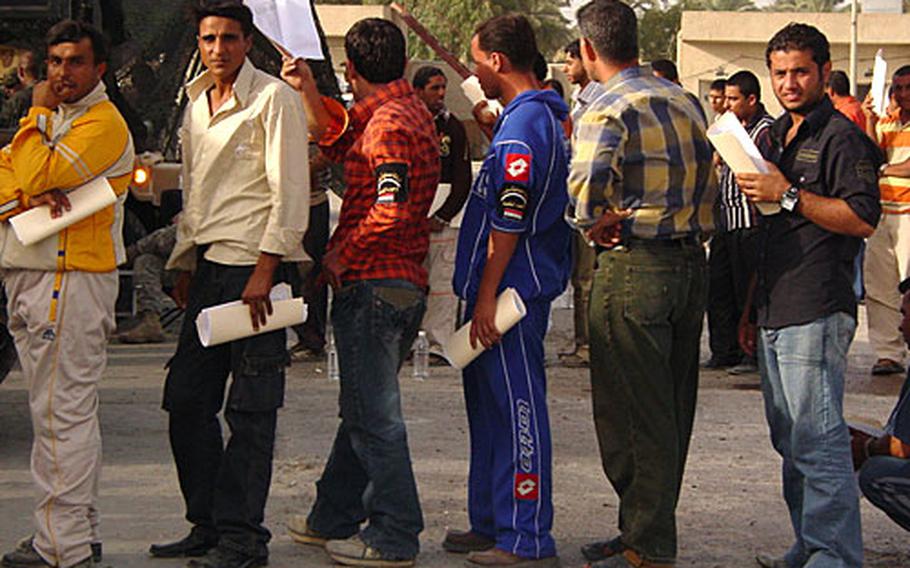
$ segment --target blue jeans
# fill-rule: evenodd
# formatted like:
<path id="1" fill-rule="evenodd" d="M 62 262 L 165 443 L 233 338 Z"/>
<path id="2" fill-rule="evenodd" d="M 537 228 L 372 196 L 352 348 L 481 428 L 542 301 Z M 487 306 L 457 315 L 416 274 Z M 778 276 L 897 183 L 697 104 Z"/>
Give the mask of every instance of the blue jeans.
<path id="1" fill-rule="evenodd" d="M 340 367 L 340 407 L 341 421 L 332 450 L 321 478 L 317 483 L 317 498 L 308 519 L 308 526 L 321 535 L 335 539 L 344 539 L 359 533 L 363 541 L 390 559 L 408 559 L 416 557 L 419 550 L 418 536 L 424 526 L 408 447 L 406 430 L 401 408 L 398 372 L 415 338 L 425 310 L 425 293 L 404 280 L 364 280 L 344 286 L 334 295 L 332 317 Z M 366 520 L 368 526 L 359 529 Z"/>
<path id="2" fill-rule="evenodd" d="M 864 463 L 859 473 L 859 483 L 862 493 L 871 503 L 884 512 L 896 523 L 906 530 L 910 531 L 910 459 L 904 459 L 887 456 L 873 456 Z"/>
<path id="3" fill-rule="evenodd" d="M 862 566 L 863 554 L 858 494 L 852 468 L 849 434 L 843 415 L 844 380 L 847 353 L 855 331 L 856 320 L 847 313 L 835 313 L 807 324 L 775 329 L 762 329 L 759 359 L 766 413 L 773 445 L 783 459 L 783 490 L 797 540 L 785 557 L 791 567 L 824 568 L 858 568 Z"/>

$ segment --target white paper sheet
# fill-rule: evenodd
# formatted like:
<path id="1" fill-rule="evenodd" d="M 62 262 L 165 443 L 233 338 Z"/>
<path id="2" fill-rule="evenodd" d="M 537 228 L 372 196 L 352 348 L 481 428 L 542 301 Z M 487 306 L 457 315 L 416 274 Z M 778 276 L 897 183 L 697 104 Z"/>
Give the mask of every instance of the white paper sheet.
<path id="1" fill-rule="evenodd" d="M 36 243 L 70 226 L 115 203 L 117 197 L 107 179 L 103 177 L 99 177 L 66 193 L 71 205 L 71 210 L 63 212 L 60 217 L 52 218 L 50 206 L 44 205 L 26 211 L 10 218 L 10 223 L 16 236 L 23 245 L 28 246 Z"/>
<path id="2" fill-rule="evenodd" d="M 888 68 L 887 62 L 884 57 L 883 50 L 879 49 L 876 54 L 873 69 L 873 77 L 870 89 L 873 99 L 873 107 L 875 111 L 880 117 L 884 117 L 887 111 L 888 101 L 886 84 Z"/>
<path id="3" fill-rule="evenodd" d="M 707 135 L 715 149 L 724 161 L 735 174 L 748 173 L 768 173 L 768 168 L 762 155 L 739 120 L 734 113 L 728 111 L 712 124 L 707 131 Z M 780 212 L 780 205 L 776 203 L 761 202 L 754 204 L 761 214 L 772 215 Z"/>
<path id="4" fill-rule="evenodd" d="M 257 331 L 253 330 L 249 307 L 239 300 L 207 308 L 201 311 L 196 320 L 197 332 L 203 346 L 208 347 L 296 325 L 305 322 L 307 307 L 302 298 L 291 298 L 291 288 L 287 283 L 275 285 L 270 294 L 274 313 L 267 317 L 266 324 Z"/>
<path id="5" fill-rule="evenodd" d="M 472 108 L 482 101 L 487 101 L 487 110 L 496 115 L 502 112 L 503 108 L 501 104 L 495 100 L 487 99 L 484 94 L 477 75 L 472 75 L 461 83 L 461 88 L 465 96 L 471 102 Z"/>
<path id="6" fill-rule="evenodd" d="M 484 347 L 478 343 L 477 348 L 472 348 L 470 342 L 470 334 L 471 322 L 468 322 L 452 335 L 443 347 L 445 356 L 453 367 L 460 370 L 467 366 L 484 351 Z M 508 288 L 501 293 L 497 300 L 496 314 L 494 321 L 497 330 L 502 334 L 506 333 L 526 315 L 526 307 L 517 292 L 513 288 Z"/>
<path id="7" fill-rule="evenodd" d="M 323 60 L 323 54 L 310 3 L 308 0 L 245 0 L 245 4 L 253 11 L 255 25 L 263 34 L 286 49 L 295 57 L 317 60 Z"/>

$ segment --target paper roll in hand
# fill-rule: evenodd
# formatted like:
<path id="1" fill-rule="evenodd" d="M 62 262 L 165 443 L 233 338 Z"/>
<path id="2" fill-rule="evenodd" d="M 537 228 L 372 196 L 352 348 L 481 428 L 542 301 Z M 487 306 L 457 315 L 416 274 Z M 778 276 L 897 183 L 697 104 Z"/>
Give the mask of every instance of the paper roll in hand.
<path id="1" fill-rule="evenodd" d="M 106 178 L 99 176 L 93 180 L 68 192 L 67 197 L 71 206 L 70 211 L 64 211 L 60 217 L 52 218 L 50 206 L 42 205 L 21 213 L 10 218 L 10 223 L 17 238 L 24 246 L 29 246 L 55 234 L 64 229 L 115 203 L 117 198 L 110 184 Z"/>
<path id="2" fill-rule="evenodd" d="M 259 327 L 258 331 L 253 329 L 249 306 L 240 301 L 229 302 L 203 309 L 197 317 L 196 322 L 198 336 L 203 346 L 208 347 L 296 325 L 305 322 L 307 307 L 302 298 L 291 298 L 291 290 L 289 285 L 283 283 L 274 286 L 269 296 L 272 301 L 273 313 L 267 316 L 266 324 Z"/>
<path id="3" fill-rule="evenodd" d="M 446 357 L 451 365 L 457 369 L 463 369 L 475 359 L 484 351 L 484 347 L 480 344 L 475 348 L 471 346 L 470 339 L 471 322 L 468 322 L 455 332 L 443 346 Z M 503 335 L 518 323 L 526 314 L 526 307 L 517 292 L 512 288 L 508 288 L 501 293 L 497 299 L 496 312 L 494 322 L 496 329 Z"/>

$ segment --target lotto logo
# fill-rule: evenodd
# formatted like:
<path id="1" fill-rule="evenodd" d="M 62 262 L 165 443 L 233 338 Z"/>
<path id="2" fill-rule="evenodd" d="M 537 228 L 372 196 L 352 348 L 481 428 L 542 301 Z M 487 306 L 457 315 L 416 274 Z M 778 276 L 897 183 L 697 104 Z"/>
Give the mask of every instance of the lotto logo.
<path id="1" fill-rule="evenodd" d="M 539 489 L 538 476 L 535 474 L 522 474 L 520 473 L 515 475 L 515 498 L 523 500 L 537 500 L 539 496 Z"/>
<path id="2" fill-rule="evenodd" d="M 531 160 L 531 156 L 526 154 L 507 154 L 505 170 L 506 174 L 505 179 L 509 181 L 528 182 L 530 177 Z"/>

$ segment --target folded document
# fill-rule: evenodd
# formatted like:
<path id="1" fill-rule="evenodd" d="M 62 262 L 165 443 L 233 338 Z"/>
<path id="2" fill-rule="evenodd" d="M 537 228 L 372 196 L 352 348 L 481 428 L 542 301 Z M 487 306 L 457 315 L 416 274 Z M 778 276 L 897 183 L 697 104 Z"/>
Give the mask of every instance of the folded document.
<path id="1" fill-rule="evenodd" d="M 750 173 L 769 173 L 763 157 L 745 129 L 740 122 L 732 112 L 726 112 L 707 130 L 707 135 L 715 149 L 723 160 L 735 174 Z M 772 215 L 780 211 L 779 203 L 757 202 L 754 204 L 761 214 Z"/>

